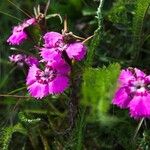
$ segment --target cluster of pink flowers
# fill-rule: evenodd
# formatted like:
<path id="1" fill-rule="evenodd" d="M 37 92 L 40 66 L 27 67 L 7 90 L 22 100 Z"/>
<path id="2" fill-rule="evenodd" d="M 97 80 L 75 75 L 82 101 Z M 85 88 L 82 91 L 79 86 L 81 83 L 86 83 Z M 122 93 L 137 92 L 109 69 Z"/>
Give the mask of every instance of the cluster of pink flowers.
<path id="1" fill-rule="evenodd" d="M 125 109 L 129 109 L 130 115 L 132 117 L 136 119 L 145 118 L 150 118 L 150 76 L 148 76 L 143 72 L 140 70 L 136 68 L 130 68 L 128 69 L 122 70 L 119 77 L 119 88 L 116 92 L 112 102 L 113 104 L 118 106 L 121 108 Z"/>
<path id="2" fill-rule="evenodd" d="M 53 60 L 53 59 L 57 61 L 58 58 L 59 60 L 62 56 L 62 53 L 65 52 L 66 52 L 69 58 L 78 61 L 83 59 L 86 53 L 86 48 L 84 44 L 81 43 L 83 42 L 79 42 L 75 40 L 69 41 L 71 39 L 67 39 L 67 36 L 61 34 L 56 32 L 49 32 L 45 34 L 43 38 L 44 40 L 44 44 L 42 49 L 41 47 L 41 55 L 45 61 Z"/>
<path id="3" fill-rule="evenodd" d="M 64 90 L 68 88 L 69 86 L 69 75 L 71 70 L 71 66 L 67 61 L 65 57 L 67 54 L 67 58 L 71 60 L 79 61 L 83 59 L 85 57 L 87 49 L 85 45 L 83 43 L 76 39 L 65 33 L 61 34 L 56 32 L 47 32 L 43 37 L 44 45 L 39 48 L 38 46 L 40 60 L 38 61 L 37 57 L 23 55 L 21 54 L 13 55 L 9 57 L 10 61 L 16 63 L 21 66 L 26 63 L 29 67 L 28 74 L 26 80 L 27 87 L 29 92 L 31 96 L 37 98 L 37 99 L 41 99 L 46 96 L 50 94 L 58 94 L 64 92 Z M 28 38 L 28 34 L 25 29 L 26 28 L 32 25 L 33 26 L 37 23 L 36 19 L 32 18 L 30 19 L 25 21 L 21 24 L 17 26 L 14 27 L 12 35 L 11 35 L 7 41 L 10 45 L 18 45 Z"/>
<path id="4" fill-rule="evenodd" d="M 69 34 L 65 33 L 61 34 L 57 32 L 47 32 L 43 37 L 44 44 L 40 47 L 38 47 L 39 55 L 39 60 L 33 56 L 28 56 L 24 54 L 14 54 L 9 57 L 10 62 L 16 63 L 17 65 L 22 66 L 25 64 L 29 66 L 28 74 L 26 80 L 27 87 L 30 94 L 33 97 L 40 99 L 50 94 L 58 94 L 64 92 L 69 86 L 69 77 L 71 69 L 71 65 L 69 64 L 65 57 L 70 60 L 69 62 L 73 61 L 80 61 L 85 57 L 87 49 L 85 45 L 80 41 Z M 150 118 L 150 76 L 148 76 L 143 72 L 136 68 L 130 68 L 121 71 L 119 78 L 119 87 L 116 92 L 113 99 L 112 103 L 122 108 L 126 109 L 129 108 L 130 116 L 136 119 L 145 117 Z M 36 25 L 38 21 L 34 18 L 25 21 L 17 26 L 13 27 L 12 35 L 8 38 L 7 42 L 11 45 L 18 45 L 28 38 L 28 34 L 26 30 L 27 27 Z"/>

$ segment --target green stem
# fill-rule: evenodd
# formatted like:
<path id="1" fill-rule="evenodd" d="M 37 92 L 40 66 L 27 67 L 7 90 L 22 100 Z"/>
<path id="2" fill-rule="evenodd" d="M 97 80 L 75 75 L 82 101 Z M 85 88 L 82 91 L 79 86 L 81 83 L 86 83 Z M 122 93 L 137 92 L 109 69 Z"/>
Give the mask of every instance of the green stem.
<path id="1" fill-rule="evenodd" d="M 40 131 L 40 135 L 42 143 L 43 143 L 44 149 L 45 150 L 50 150 L 50 149 L 47 138 L 43 135 L 42 131 Z"/>
<path id="2" fill-rule="evenodd" d="M 30 18 L 32 18 L 32 17 L 19 7 L 14 3 L 12 1 L 8 0 L 7 1 L 14 6 L 23 13 Z"/>
<path id="3" fill-rule="evenodd" d="M 6 83 L 9 78 L 10 75 L 16 70 L 17 66 L 13 67 L 3 80 L 0 84 L 0 89 L 3 88 L 3 87 Z"/>
<path id="4" fill-rule="evenodd" d="M 26 85 L 25 87 L 22 87 L 14 90 L 8 93 L 8 95 L 15 93 L 24 89 L 26 89 Z"/>
<path id="5" fill-rule="evenodd" d="M 95 29 L 94 36 L 89 47 L 89 50 L 86 62 L 86 66 L 91 66 L 93 62 L 94 54 L 95 50 L 99 44 L 100 42 L 100 40 L 102 36 L 103 22 L 102 9 L 104 1 L 105 0 L 100 0 L 99 6 L 97 10 L 97 15 L 98 27 L 96 31 Z"/>
<path id="6" fill-rule="evenodd" d="M 10 17 L 15 19 L 19 21 L 23 21 L 22 20 L 17 18 L 17 17 L 12 16 L 12 15 L 2 11 L 0 11 L 0 13 L 1 13 Z"/>
<path id="7" fill-rule="evenodd" d="M 139 130 L 140 130 L 142 124 L 144 120 L 144 118 L 142 118 L 139 123 L 136 129 L 135 133 L 133 137 L 133 142 L 134 142 Z"/>

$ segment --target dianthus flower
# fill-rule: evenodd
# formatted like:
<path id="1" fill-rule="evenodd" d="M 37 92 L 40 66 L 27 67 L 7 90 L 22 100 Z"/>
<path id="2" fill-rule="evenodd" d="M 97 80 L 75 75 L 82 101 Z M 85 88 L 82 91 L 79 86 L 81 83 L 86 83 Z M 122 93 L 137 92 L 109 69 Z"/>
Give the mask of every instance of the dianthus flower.
<path id="1" fill-rule="evenodd" d="M 38 59 L 37 58 L 33 56 L 29 56 L 22 54 L 14 54 L 10 56 L 9 57 L 10 62 L 15 63 L 19 66 L 21 67 L 25 64 L 29 66 L 36 65 L 40 64 L 39 63 Z"/>
<path id="2" fill-rule="evenodd" d="M 62 60 L 55 62 L 57 61 L 50 62 L 52 63 L 47 63 L 44 69 L 42 69 L 42 70 L 35 65 L 31 66 L 29 69 L 28 75 L 26 80 L 26 84 L 27 84 L 30 95 L 35 98 L 40 99 L 48 95 L 49 94 L 58 94 L 63 92 L 69 85 L 69 79 L 68 75 L 70 71 L 70 67 L 69 66 L 65 61 L 61 59 Z"/>
<path id="3" fill-rule="evenodd" d="M 44 48 L 41 48 L 41 55 L 45 61 L 48 61 L 53 59 L 57 61 L 59 59 L 62 57 L 62 52 L 65 51 L 69 58 L 74 60 L 79 61 L 83 59 L 86 53 L 87 48 L 86 47 L 83 43 L 75 40 L 67 40 L 66 36 L 56 32 L 49 32 L 45 34 L 43 38 L 44 40 Z"/>
<path id="4" fill-rule="evenodd" d="M 30 66 L 34 65 L 38 66 L 39 65 L 39 61 L 36 57 L 32 56 L 26 56 L 25 60 L 24 60 L 27 65 Z"/>
<path id="5" fill-rule="evenodd" d="M 143 72 L 136 68 L 132 69 L 132 68 L 130 69 L 126 69 L 121 71 L 119 78 L 119 88 L 116 92 L 114 97 L 112 103 L 120 107 L 121 108 L 129 108 L 130 114 L 130 116 L 136 119 L 145 118 L 150 118 L 150 76 L 148 76 Z"/>
<path id="6" fill-rule="evenodd" d="M 32 19 L 29 19 L 25 21 L 21 24 L 19 24 L 19 25 L 14 27 L 12 33 L 12 35 L 8 38 L 7 42 L 11 45 L 18 45 L 23 42 L 23 41 L 27 39 L 27 34 L 25 30 L 25 28 L 29 27 L 31 25 L 35 24 L 36 20 L 35 18 L 30 18 Z"/>
<path id="7" fill-rule="evenodd" d="M 15 63 L 19 66 L 22 67 L 24 65 L 24 61 L 26 56 L 22 54 L 14 54 L 10 56 L 9 57 L 10 62 Z"/>

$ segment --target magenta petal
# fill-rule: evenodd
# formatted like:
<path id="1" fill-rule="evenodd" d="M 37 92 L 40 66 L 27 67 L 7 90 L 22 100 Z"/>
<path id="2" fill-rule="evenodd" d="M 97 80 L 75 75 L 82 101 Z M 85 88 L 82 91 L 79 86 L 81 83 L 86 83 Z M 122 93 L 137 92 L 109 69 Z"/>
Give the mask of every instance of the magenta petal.
<path id="1" fill-rule="evenodd" d="M 39 64 L 39 62 L 37 58 L 33 56 L 29 56 L 25 59 L 25 63 L 29 66 L 35 65 L 38 66 Z"/>
<path id="2" fill-rule="evenodd" d="M 48 95 L 48 84 L 41 84 L 37 82 L 34 83 L 29 86 L 28 87 L 29 92 L 31 96 L 36 98 L 39 99 L 43 98 L 43 97 Z"/>
<path id="3" fill-rule="evenodd" d="M 10 56 L 9 57 L 10 62 L 15 62 L 13 63 L 22 62 L 20 61 L 24 62 L 24 59 L 27 57 L 25 55 L 21 54 L 14 54 Z"/>
<path id="4" fill-rule="evenodd" d="M 33 84 L 36 80 L 36 74 L 37 70 L 38 70 L 40 69 L 36 67 L 38 66 L 34 65 L 30 67 L 28 73 L 26 81 L 27 85 Z"/>
<path id="5" fill-rule="evenodd" d="M 24 30 L 25 28 L 35 23 L 36 19 L 35 21 L 35 18 L 33 18 L 26 20 L 26 21 L 19 25 L 14 27 L 13 30 L 13 31 L 12 35 L 8 38 L 7 42 L 11 45 L 18 45 L 23 42 L 23 41 L 27 39 L 27 35 L 25 31 Z"/>
<path id="6" fill-rule="evenodd" d="M 58 74 L 61 75 L 68 75 L 68 74 L 71 70 L 70 66 L 68 65 L 70 64 L 68 64 L 62 59 L 58 61 L 56 61 L 50 64 L 54 69 L 56 69 Z"/>
<path id="7" fill-rule="evenodd" d="M 56 46 L 56 44 L 58 41 L 63 39 L 63 37 L 60 33 L 54 32 L 47 32 L 43 37 L 43 38 L 45 42 L 44 47 L 46 47 L 51 48 Z"/>
<path id="8" fill-rule="evenodd" d="M 69 84 L 69 80 L 68 77 L 64 76 L 57 76 L 53 81 L 49 83 L 49 94 L 59 94 L 63 92 L 64 92 L 65 89 L 68 88 Z"/>
<path id="9" fill-rule="evenodd" d="M 129 93 L 127 93 L 125 88 L 121 88 L 116 91 L 118 92 L 116 92 L 112 102 L 113 104 L 119 106 L 121 108 L 128 108 L 128 105 L 131 99 L 130 100 Z"/>
<path id="10" fill-rule="evenodd" d="M 135 78 L 132 73 L 132 72 L 127 69 L 126 70 L 122 70 L 119 77 L 119 83 L 122 85 L 127 85 L 130 80 L 135 80 Z"/>
<path id="11" fill-rule="evenodd" d="M 150 83 L 150 75 L 149 75 L 145 77 L 147 83 Z"/>
<path id="12" fill-rule="evenodd" d="M 11 45 L 18 45 L 23 42 L 23 41 L 27 39 L 27 35 L 26 34 L 24 31 L 19 31 L 17 32 L 13 32 L 13 34 L 8 38 L 7 42 Z"/>
<path id="13" fill-rule="evenodd" d="M 61 58 L 62 60 L 61 55 L 61 54 L 54 49 L 56 48 L 43 48 L 39 49 L 41 50 L 41 55 L 44 60 L 45 61 L 49 62 L 47 61 L 54 61 L 52 60 L 59 61 Z"/>
<path id="14" fill-rule="evenodd" d="M 78 61 L 83 59 L 86 53 L 87 49 L 85 45 L 80 42 L 78 42 L 76 43 L 70 44 L 66 50 L 67 53 L 69 58 L 72 59 L 78 60 Z"/>
<path id="15" fill-rule="evenodd" d="M 22 28 L 25 28 L 31 25 L 35 24 L 36 20 L 35 18 L 30 18 L 32 19 L 29 19 L 23 22 L 22 26 L 24 27 Z"/>
<path id="16" fill-rule="evenodd" d="M 140 70 L 136 68 L 134 68 L 134 70 L 136 74 L 137 77 L 145 77 L 147 75 L 145 73 Z"/>
<path id="17" fill-rule="evenodd" d="M 145 117 L 143 118 L 150 118 L 150 96 L 149 94 L 146 96 L 134 96 L 134 97 L 130 103 L 129 102 L 130 113 L 131 117 L 135 117 L 133 118 L 138 119 Z"/>

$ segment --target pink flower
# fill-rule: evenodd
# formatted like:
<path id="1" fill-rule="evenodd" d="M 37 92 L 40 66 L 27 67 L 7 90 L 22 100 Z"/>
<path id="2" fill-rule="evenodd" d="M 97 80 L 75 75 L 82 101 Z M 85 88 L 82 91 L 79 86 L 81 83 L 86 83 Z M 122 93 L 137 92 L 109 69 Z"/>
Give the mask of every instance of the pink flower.
<path id="1" fill-rule="evenodd" d="M 115 105 L 119 106 L 121 108 L 128 108 L 130 112 L 130 116 L 135 118 L 137 119 L 145 117 L 146 118 L 150 118 L 150 88 L 149 90 L 150 82 L 150 78 L 143 72 L 136 68 L 132 69 L 130 69 L 122 70 L 119 77 L 119 83 L 120 87 L 116 92 L 113 99 L 112 103 Z"/>
<path id="2" fill-rule="evenodd" d="M 35 65 L 38 66 L 39 64 L 39 62 L 37 58 L 33 56 L 27 56 L 24 61 L 25 61 L 25 63 L 29 66 Z"/>
<path id="3" fill-rule="evenodd" d="M 59 56 L 60 58 L 61 56 L 63 51 L 65 51 L 70 59 L 75 59 L 73 60 L 79 61 L 83 59 L 85 57 L 87 49 L 85 45 L 81 42 L 76 41 L 72 42 L 66 42 L 66 40 L 64 40 L 64 36 L 59 33 L 55 32 L 49 32 L 45 34 L 43 38 L 44 38 L 44 44 L 45 42 L 44 47 L 46 48 L 41 48 L 42 52 L 41 50 L 41 55 L 45 61 L 47 61 L 52 58 L 55 57 L 54 59 L 56 59 L 56 54 L 57 56 L 57 60 Z"/>
<path id="4" fill-rule="evenodd" d="M 23 22 L 22 26 L 25 28 L 30 26 L 31 25 L 35 25 L 36 21 L 36 19 L 34 18 L 30 18 L 32 19 L 29 19 Z"/>
<path id="5" fill-rule="evenodd" d="M 63 39 L 63 37 L 60 33 L 54 32 L 48 32 L 43 36 L 44 42 L 45 42 L 44 47 L 48 48 L 52 48 L 56 46 L 56 44 L 58 41 Z"/>
<path id="6" fill-rule="evenodd" d="M 69 44 L 66 50 L 67 53 L 69 58 L 71 59 L 78 60 L 79 61 L 83 59 L 86 53 L 87 49 L 81 42 L 77 42 Z"/>
<path id="7" fill-rule="evenodd" d="M 17 55 L 14 54 L 10 56 L 9 57 L 10 62 L 14 63 L 18 63 L 16 64 L 21 67 L 24 65 L 24 61 L 26 56 L 21 54 L 15 54 Z"/>
<path id="8" fill-rule="evenodd" d="M 29 70 L 26 82 L 28 87 L 29 92 L 31 96 L 37 98 L 37 99 L 41 99 L 46 96 L 50 94 L 57 94 L 62 93 L 67 87 L 68 89 L 69 83 L 69 79 L 68 75 L 70 71 L 70 68 L 68 64 L 67 64 L 62 60 L 58 62 L 49 63 L 45 66 L 44 70 L 39 69 L 37 66 L 33 65 L 33 66 L 29 68 Z"/>
<path id="9" fill-rule="evenodd" d="M 35 24 L 36 21 L 35 18 L 33 18 L 26 20 L 26 21 L 19 25 L 14 27 L 12 33 L 12 35 L 8 38 L 7 42 L 11 45 L 18 45 L 23 42 L 23 41 L 27 39 L 27 34 L 24 29 L 31 25 Z"/>
<path id="10" fill-rule="evenodd" d="M 61 54 L 58 50 L 57 52 L 55 48 L 41 48 L 40 50 L 42 51 L 40 53 L 44 61 L 48 62 L 53 61 L 58 61 L 62 59 Z"/>
<path id="11" fill-rule="evenodd" d="M 9 57 L 10 62 L 15 63 L 19 66 L 22 67 L 23 67 L 24 64 L 29 65 L 27 66 L 38 65 L 39 63 L 39 62 L 37 58 L 33 56 L 29 56 L 22 54 L 14 54 L 10 56 Z"/>

